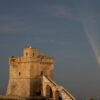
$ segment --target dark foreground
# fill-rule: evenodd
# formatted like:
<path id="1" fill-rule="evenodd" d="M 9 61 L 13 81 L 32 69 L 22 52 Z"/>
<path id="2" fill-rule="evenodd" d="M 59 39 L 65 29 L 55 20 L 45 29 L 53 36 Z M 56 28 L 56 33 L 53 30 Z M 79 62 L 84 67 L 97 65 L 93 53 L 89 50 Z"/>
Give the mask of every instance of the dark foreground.
<path id="1" fill-rule="evenodd" d="M 25 97 L 27 98 L 24 97 L 20 97 L 10 96 L 0 96 L 0 100 L 53 100 L 53 99 L 40 96 L 29 98 Z"/>

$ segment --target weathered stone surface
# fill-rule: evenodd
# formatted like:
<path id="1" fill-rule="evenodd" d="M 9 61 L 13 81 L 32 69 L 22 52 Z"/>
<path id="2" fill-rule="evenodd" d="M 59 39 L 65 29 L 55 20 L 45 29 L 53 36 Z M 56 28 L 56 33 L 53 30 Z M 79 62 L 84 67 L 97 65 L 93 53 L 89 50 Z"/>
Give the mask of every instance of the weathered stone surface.
<path id="1" fill-rule="evenodd" d="M 26 96 L 30 96 L 30 79 L 11 79 L 10 78 L 9 83 L 7 91 L 7 95 L 10 96 L 22 96 L 22 97 Z"/>
<path id="2" fill-rule="evenodd" d="M 60 97 L 62 100 L 75 100 L 75 97 L 74 97 L 66 90 L 61 86 L 59 86 L 51 79 L 43 75 L 42 78 L 42 82 L 43 86 L 42 84 L 43 88 L 43 95 L 47 97 L 50 96 L 48 97 L 52 98 L 53 96 L 54 100 L 59 100 Z M 49 85 L 50 91 L 48 91 L 48 90 L 47 86 L 48 87 Z M 48 92 L 49 92 L 49 94 L 48 96 Z"/>
<path id="3" fill-rule="evenodd" d="M 53 74 L 54 62 L 54 58 L 46 55 L 41 54 L 37 49 L 33 48 L 24 48 L 23 55 L 24 56 L 19 57 L 15 57 L 13 56 L 9 58 L 9 62 L 10 68 L 9 77 L 10 77 L 7 90 L 7 96 L 2 96 L 1 95 L 0 100 L 75 100 L 75 98 L 67 91 L 62 87 L 57 85 L 53 80 Z"/>
<path id="4" fill-rule="evenodd" d="M 7 91 L 7 95 L 24 96 L 22 97 L 26 96 L 30 96 L 28 97 L 36 95 L 36 91 L 40 89 L 41 89 L 40 83 L 41 84 L 37 78 L 37 77 L 41 75 L 41 73 L 42 73 L 48 77 L 53 77 L 53 57 L 51 57 L 41 54 L 37 49 L 31 48 L 24 48 L 23 54 L 24 54 L 23 56 L 19 57 L 15 57 L 13 56 L 9 58 L 10 70 L 10 77 Z"/>

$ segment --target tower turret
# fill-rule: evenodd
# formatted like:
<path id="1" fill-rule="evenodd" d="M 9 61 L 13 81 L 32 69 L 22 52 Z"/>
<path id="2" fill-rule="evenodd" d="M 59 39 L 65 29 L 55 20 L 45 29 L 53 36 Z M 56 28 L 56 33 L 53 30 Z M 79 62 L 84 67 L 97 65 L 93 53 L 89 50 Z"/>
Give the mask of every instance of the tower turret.
<path id="1" fill-rule="evenodd" d="M 24 55 L 23 53 L 24 57 L 37 57 L 39 54 L 38 50 L 36 48 L 32 48 L 30 47 L 28 48 L 24 48 L 24 53 L 23 51 Z"/>

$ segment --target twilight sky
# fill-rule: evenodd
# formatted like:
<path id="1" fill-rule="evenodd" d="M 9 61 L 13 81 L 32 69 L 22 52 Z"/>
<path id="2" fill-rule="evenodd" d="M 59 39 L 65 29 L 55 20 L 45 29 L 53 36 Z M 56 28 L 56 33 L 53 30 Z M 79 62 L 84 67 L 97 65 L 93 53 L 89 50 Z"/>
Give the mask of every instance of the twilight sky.
<path id="1" fill-rule="evenodd" d="M 12 55 L 22 55 L 22 51 L 24 47 L 31 45 L 33 47 L 37 48 L 42 52 L 46 54 L 51 55 L 55 57 L 55 67 L 54 71 L 55 81 L 60 85 L 62 85 L 76 97 L 79 98 L 85 98 L 89 97 L 100 98 L 100 27 L 99 29 L 100 23 L 100 0 L 0 0 L 0 94 L 4 94 L 6 91 L 8 80 L 9 75 L 8 72 L 9 67 L 8 62 L 8 57 Z"/>

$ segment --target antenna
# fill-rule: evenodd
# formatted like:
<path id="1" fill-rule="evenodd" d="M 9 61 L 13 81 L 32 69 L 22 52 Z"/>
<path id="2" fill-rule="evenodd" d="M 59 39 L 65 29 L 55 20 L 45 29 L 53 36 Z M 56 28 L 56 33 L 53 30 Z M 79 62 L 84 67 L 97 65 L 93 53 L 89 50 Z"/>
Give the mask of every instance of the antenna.
<path id="1" fill-rule="evenodd" d="M 31 43 L 31 41 L 27 40 L 24 41 L 24 46 L 27 47 L 32 48 Z"/>
<path id="2" fill-rule="evenodd" d="M 26 39 L 24 42 L 24 46 L 27 47 L 28 41 Z"/>

